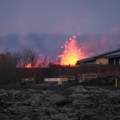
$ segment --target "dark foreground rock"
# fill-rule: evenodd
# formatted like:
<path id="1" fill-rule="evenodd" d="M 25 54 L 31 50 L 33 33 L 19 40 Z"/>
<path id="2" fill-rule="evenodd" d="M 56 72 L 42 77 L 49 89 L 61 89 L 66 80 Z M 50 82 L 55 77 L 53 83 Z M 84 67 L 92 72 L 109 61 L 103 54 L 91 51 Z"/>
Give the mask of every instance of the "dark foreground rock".
<path id="1" fill-rule="evenodd" d="M 103 89 L 96 87 L 89 87 L 75 86 L 77 87 L 72 87 L 68 88 L 65 92 L 64 94 L 64 91 L 57 92 L 49 91 L 38 90 L 38 89 L 34 90 L 30 89 L 24 90 L 0 90 L 0 120 L 120 120 L 120 92 L 119 90 L 113 91 Z"/>

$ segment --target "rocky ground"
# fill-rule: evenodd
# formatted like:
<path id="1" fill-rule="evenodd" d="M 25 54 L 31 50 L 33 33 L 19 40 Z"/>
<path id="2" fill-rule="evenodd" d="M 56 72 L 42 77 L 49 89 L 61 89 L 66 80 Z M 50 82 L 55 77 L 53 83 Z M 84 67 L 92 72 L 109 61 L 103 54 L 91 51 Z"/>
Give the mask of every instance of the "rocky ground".
<path id="1" fill-rule="evenodd" d="M 79 86 L 70 87 L 67 89 L 63 91 L 59 91 L 59 90 L 55 91 L 43 90 L 36 89 L 36 90 L 31 89 L 21 90 L 0 90 L 0 120 L 120 120 L 120 92 L 119 90 L 111 91 L 96 87 L 83 87 L 79 85 Z"/>

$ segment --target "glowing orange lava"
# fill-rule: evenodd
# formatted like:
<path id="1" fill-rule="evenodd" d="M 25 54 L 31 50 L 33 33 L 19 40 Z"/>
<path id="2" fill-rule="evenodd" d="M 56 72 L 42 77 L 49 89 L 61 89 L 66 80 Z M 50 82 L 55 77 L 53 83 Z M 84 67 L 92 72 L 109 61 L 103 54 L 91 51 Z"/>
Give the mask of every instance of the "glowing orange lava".
<path id="1" fill-rule="evenodd" d="M 78 47 L 77 42 L 77 37 L 75 36 L 71 36 L 73 37 L 70 37 L 68 41 L 66 41 L 65 45 L 62 47 L 60 47 L 64 49 L 63 54 L 62 52 L 59 56 L 58 54 L 58 58 L 60 59 L 60 65 L 75 65 L 78 59 L 79 60 L 84 58 L 84 52 Z"/>
<path id="2" fill-rule="evenodd" d="M 32 68 L 32 66 L 30 62 L 29 64 L 24 67 L 26 68 Z"/>

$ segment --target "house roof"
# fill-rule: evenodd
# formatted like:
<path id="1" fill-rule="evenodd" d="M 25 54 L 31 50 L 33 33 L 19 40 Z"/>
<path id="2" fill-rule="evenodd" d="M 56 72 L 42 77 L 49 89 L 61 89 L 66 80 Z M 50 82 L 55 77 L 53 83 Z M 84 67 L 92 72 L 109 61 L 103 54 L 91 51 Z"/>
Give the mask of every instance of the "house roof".
<path id="1" fill-rule="evenodd" d="M 98 55 L 88 58 L 77 61 L 76 65 L 77 63 L 77 65 L 81 63 L 87 62 L 94 61 L 98 58 L 102 57 L 106 58 L 119 57 L 120 57 L 120 49 L 119 49 L 112 51 L 108 52 Z"/>

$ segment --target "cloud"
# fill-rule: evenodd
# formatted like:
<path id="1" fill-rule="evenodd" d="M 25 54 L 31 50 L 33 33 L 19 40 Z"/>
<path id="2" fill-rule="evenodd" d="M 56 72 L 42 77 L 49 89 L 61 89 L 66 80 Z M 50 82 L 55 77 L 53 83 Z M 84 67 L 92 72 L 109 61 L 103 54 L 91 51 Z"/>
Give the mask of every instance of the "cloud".
<path id="1" fill-rule="evenodd" d="M 22 51 L 24 49 L 30 49 L 35 51 L 45 56 L 49 56 L 52 60 L 56 60 L 57 58 L 57 53 L 58 55 L 61 51 L 62 52 L 61 46 L 64 45 L 65 41 L 71 36 L 66 35 L 56 34 L 57 35 L 51 34 L 47 35 L 47 34 L 42 35 L 38 34 L 21 34 L 17 35 L 17 34 L 15 35 L 11 35 L 0 37 L 0 50 L 5 50 L 5 49 L 9 50 L 13 50 L 18 51 L 21 47 Z M 77 43 L 78 41 L 78 46 L 84 51 L 87 56 L 91 56 L 99 54 L 110 51 L 111 50 L 118 49 L 116 48 L 120 47 L 120 31 L 119 29 L 115 29 L 115 30 L 101 34 L 97 35 L 82 35 L 82 34 L 77 36 L 78 38 Z"/>

